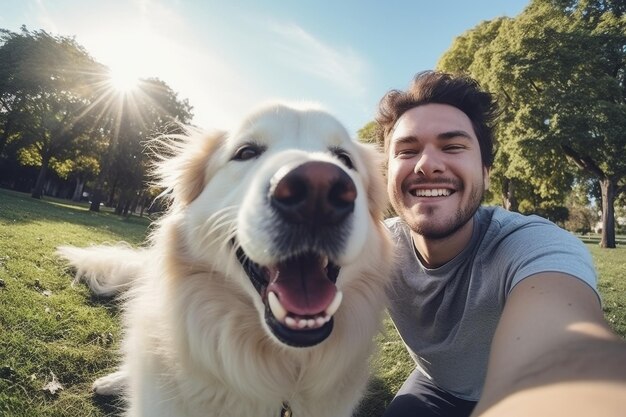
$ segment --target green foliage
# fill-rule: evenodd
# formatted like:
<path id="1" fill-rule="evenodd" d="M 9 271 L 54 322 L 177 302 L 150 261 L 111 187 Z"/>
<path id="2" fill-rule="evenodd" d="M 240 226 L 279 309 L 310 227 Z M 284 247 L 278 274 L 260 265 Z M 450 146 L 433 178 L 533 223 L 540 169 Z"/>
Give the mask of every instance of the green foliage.
<path id="1" fill-rule="evenodd" d="M 0 115 L 0 155 L 12 134 L 21 150 L 19 158 L 27 164 L 36 164 L 42 168 L 32 196 L 40 197 L 46 172 L 53 158 L 66 160 L 77 145 L 77 141 L 88 134 L 92 128 L 91 119 L 86 116 L 90 98 L 94 91 L 94 85 L 102 79 L 103 67 L 92 59 L 84 49 L 71 38 L 53 36 L 44 31 L 29 32 L 25 27 L 19 34 L 0 29 Z"/>
<path id="2" fill-rule="evenodd" d="M 79 154 L 75 159 L 70 160 L 71 166 L 70 172 L 76 175 L 91 178 L 95 177 L 100 171 L 100 165 L 98 159 L 93 156 L 83 154 Z"/>
<path id="3" fill-rule="evenodd" d="M 72 160 L 68 159 L 59 161 L 59 160 L 55 158 L 51 158 L 50 163 L 51 168 L 56 172 L 59 177 L 63 179 L 67 179 L 74 168 L 74 164 Z"/>
<path id="4" fill-rule="evenodd" d="M 466 73 L 476 59 L 476 53 L 484 53 L 486 47 L 491 44 L 498 34 L 502 24 L 511 19 L 506 17 L 502 17 L 489 21 L 483 21 L 474 28 L 455 38 L 451 47 L 439 60 L 437 67 L 452 73 Z"/>
<path id="5" fill-rule="evenodd" d="M 18 160 L 22 165 L 27 166 L 33 166 L 37 167 L 41 166 L 42 162 L 41 155 L 34 144 L 33 145 L 27 146 L 20 148 L 17 152 L 17 156 Z"/>
<path id="6" fill-rule="evenodd" d="M 597 212 L 597 208 L 592 206 L 589 198 L 591 194 L 590 189 L 591 183 L 588 181 L 582 181 L 575 184 L 565 203 L 569 208 L 569 216 L 565 224 L 566 229 L 575 233 L 587 234 L 594 230 L 595 225 L 599 219 Z"/>
<path id="7" fill-rule="evenodd" d="M 109 184 L 111 195 L 135 196 L 144 188 L 146 168 L 150 161 L 143 151 L 144 142 L 157 133 L 169 133 L 190 122 L 192 109 L 187 100 L 183 100 L 163 81 L 156 79 L 142 80 L 134 91 L 119 92 L 111 86 L 108 69 L 91 58 L 87 52 L 72 38 L 51 35 L 44 31 L 28 31 L 24 26 L 19 34 L 0 29 L 0 163 L 9 166 L 16 160 L 24 165 L 41 167 L 33 193 L 33 197 L 40 197 L 48 169 L 52 169 L 61 178 L 76 178 L 79 185 L 86 180 L 98 179 L 97 189 Z"/>
<path id="8" fill-rule="evenodd" d="M 370 143 L 374 144 L 378 143 L 379 139 L 381 136 L 380 128 L 376 121 L 369 121 L 366 125 L 359 129 L 357 133 L 359 141 L 366 143 Z"/>

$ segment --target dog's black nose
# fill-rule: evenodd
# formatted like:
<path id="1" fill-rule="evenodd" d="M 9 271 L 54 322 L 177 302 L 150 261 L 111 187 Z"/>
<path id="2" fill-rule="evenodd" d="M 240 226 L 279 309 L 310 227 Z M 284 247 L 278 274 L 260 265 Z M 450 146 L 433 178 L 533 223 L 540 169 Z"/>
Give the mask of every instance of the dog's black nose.
<path id="1" fill-rule="evenodd" d="M 357 194 L 356 186 L 348 174 L 338 166 L 328 162 L 318 161 L 311 161 L 303 164 L 285 173 L 280 170 L 272 181 L 272 185 L 270 189 L 270 200 L 272 205 L 285 221 L 292 223 L 307 224 L 315 226 L 331 225 L 339 223 L 345 219 L 353 210 Z"/>

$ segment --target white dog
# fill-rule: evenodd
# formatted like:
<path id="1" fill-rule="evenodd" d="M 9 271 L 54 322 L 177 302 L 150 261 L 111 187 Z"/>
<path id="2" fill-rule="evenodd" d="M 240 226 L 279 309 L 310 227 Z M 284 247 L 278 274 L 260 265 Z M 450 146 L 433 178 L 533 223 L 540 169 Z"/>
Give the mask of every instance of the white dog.
<path id="1" fill-rule="evenodd" d="M 128 416 L 336 417 L 350 416 L 365 391 L 374 336 L 379 329 L 392 248 L 381 220 L 387 199 L 376 151 L 351 139 L 341 124 L 323 110 L 271 104 L 250 115 L 231 134 L 218 134 L 200 140 L 191 136 L 178 143 L 176 155 L 159 165 L 160 182 L 171 190 L 172 205 L 151 236 L 149 247 L 137 250 L 122 246 L 85 248 L 61 247 L 58 252 L 77 270 L 77 276 L 102 295 L 130 287 L 125 294 L 124 361 L 119 371 L 96 381 L 93 389 L 102 395 L 123 392 L 128 401 Z"/>

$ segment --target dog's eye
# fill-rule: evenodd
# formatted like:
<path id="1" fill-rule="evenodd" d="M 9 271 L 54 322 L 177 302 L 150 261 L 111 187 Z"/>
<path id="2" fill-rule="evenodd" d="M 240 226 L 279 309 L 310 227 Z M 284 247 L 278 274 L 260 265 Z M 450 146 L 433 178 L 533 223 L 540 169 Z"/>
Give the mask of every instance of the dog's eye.
<path id="1" fill-rule="evenodd" d="M 350 169 L 354 169 L 354 165 L 350 156 L 350 155 L 345 152 L 340 151 L 335 153 L 335 155 L 346 167 Z"/>
<path id="2" fill-rule="evenodd" d="M 259 156 L 263 153 L 264 149 L 263 147 L 253 144 L 245 144 L 237 149 L 231 160 L 242 161 L 250 160 Z"/>

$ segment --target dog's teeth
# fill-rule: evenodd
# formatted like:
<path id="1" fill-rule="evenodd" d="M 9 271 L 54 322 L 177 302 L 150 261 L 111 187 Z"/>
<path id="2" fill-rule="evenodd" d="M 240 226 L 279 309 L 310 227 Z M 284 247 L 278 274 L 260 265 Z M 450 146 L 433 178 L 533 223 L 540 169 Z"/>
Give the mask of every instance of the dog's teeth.
<path id="1" fill-rule="evenodd" d="M 268 292 L 268 303 L 271 311 L 275 318 L 286 326 L 292 329 L 312 329 L 319 328 L 330 321 L 332 316 L 337 310 L 342 301 L 342 291 L 337 291 L 336 295 L 331 303 L 324 313 L 311 317 L 302 317 L 294 316 L 287 312 L 280 302 L 277 296 L 274 292 Z"/>
<path id="2" fill-rule="evenodd" d="M 327 256 L 324 256 L 322 259 L 322 268 L 326 268 L 328 266 L 329 260 Z"/>
<path id="3" fill-rule="evenodd" d="M 269 306 L 274 316 L 278 321 L 283 322 L 287 316 L 287 312 L 280 302 L 277 297 L 273 292 L 268 292 L 268 300 Z"/>
<path id="4" fill-rule="evenodd" d="M 335 296 L 333 300 L 329 306 L 327 308 L 325 312 L 329 317 L 333 316 L 339 307 L 342 301 L 342 293 L 341 291 L 337 291 Z"/>

